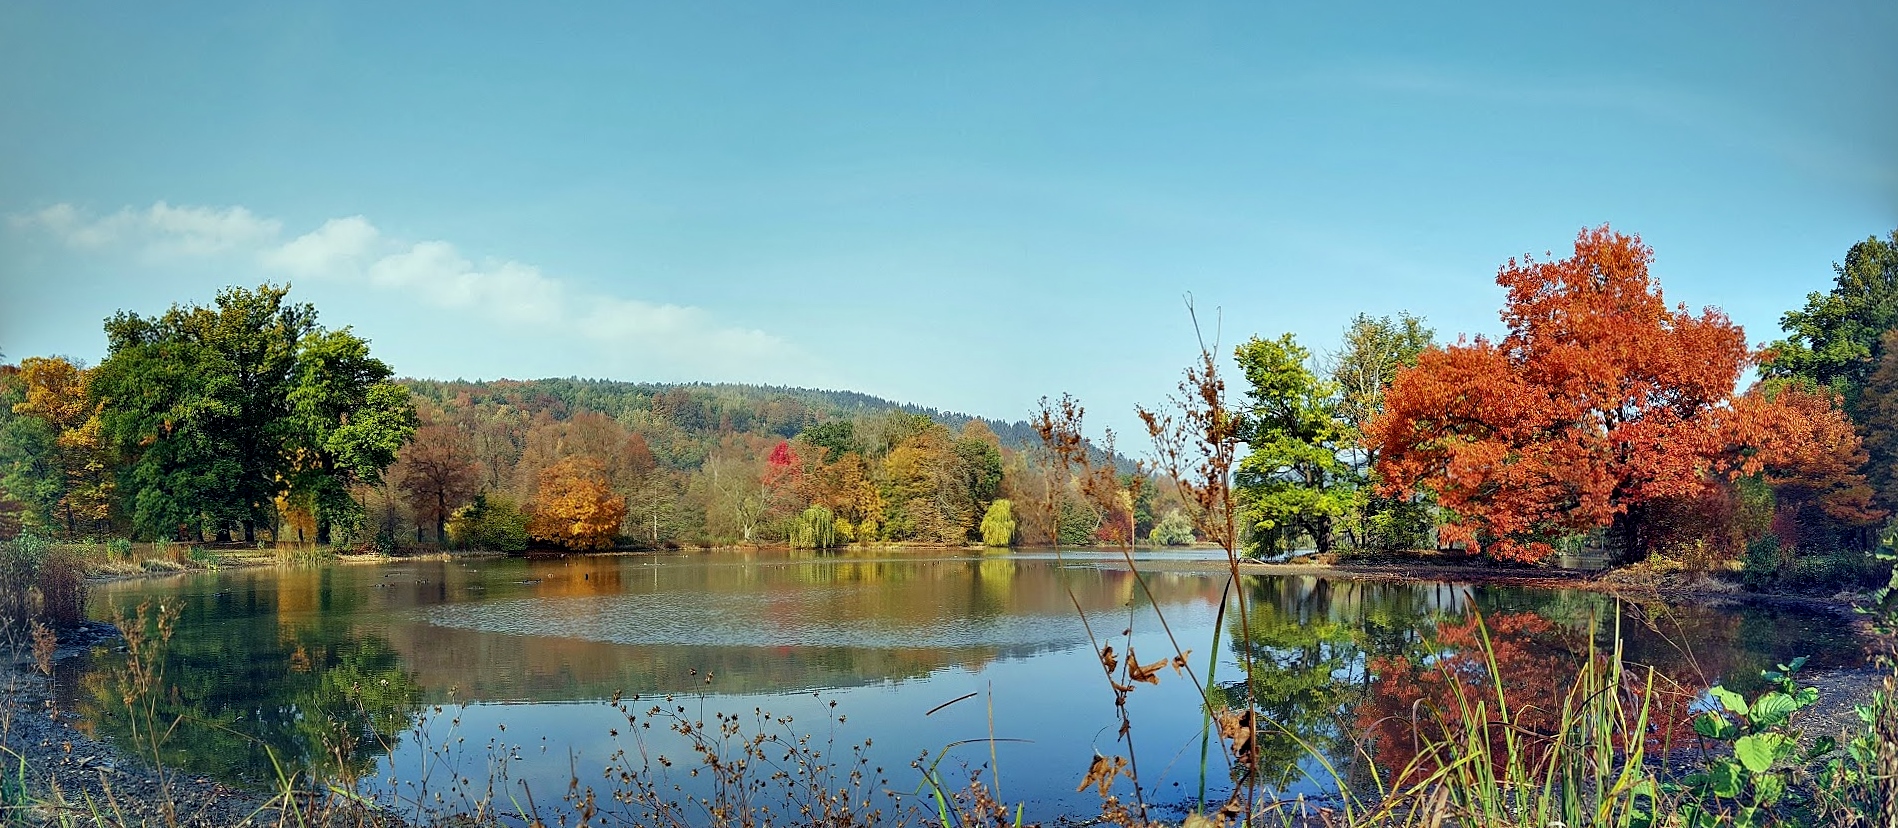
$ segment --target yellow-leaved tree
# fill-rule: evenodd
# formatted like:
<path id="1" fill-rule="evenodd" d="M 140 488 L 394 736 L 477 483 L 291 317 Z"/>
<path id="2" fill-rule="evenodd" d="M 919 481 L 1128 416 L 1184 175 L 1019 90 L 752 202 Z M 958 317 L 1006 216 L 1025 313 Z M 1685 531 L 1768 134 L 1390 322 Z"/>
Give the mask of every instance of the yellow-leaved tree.
<path id="1" fill-rule="evenodd" d="M 627 513 L 625 498 L 615 495 L 607 484 L 603 466 L 597 459 L 575 456 L 562 460 L 540 472 L 538 493 L 532 505 L 528 532 L 533 538 L 573 549 L 596 549 L 610 547 Z"/>

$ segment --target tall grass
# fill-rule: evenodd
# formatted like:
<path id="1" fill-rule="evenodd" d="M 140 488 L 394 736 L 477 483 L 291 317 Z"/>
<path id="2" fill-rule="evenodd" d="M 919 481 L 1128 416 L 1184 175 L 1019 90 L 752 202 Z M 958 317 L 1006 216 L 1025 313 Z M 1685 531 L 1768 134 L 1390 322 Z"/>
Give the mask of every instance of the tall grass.
<path id="1" fill-rule="evenodd" d="M 0 542 L 0 618 L 22 628 L 34 619 L 55 626 L 71 625 L 83 620 L 87 590 L 83 561 L 71 551 L 30 535 L 23 535 L 9 541 Z"/>
<path id="2" fill-rule="evenodd" d="M 1593 628 L 1589 648 L 1555 711 L 1535 711 L 1513 704 L 1486 627 L 1478 618 L 1485 675 L 1478 681 L 1446 681 L 1451 697 L 1420 712 L 1413 724 L 1424 739 L 1423 761 L 1410 770 L 1430 773 L 1430 777 L 1411 789 L 1428 792 L 1430 808 L 1461 825 L 1544 827 L 1553 825 L 1628 828 L 1651 825 L 1661 805 L 1661 783 L 1647 761 L 1651 741 L 1670 730 L 1655 719 L 1665 688 L 1658 688 L 1653 668 L 1632 668 L 1623 661 L 1618 630 L 1612 650 L 1604 654 L 1595 650 Z"/>

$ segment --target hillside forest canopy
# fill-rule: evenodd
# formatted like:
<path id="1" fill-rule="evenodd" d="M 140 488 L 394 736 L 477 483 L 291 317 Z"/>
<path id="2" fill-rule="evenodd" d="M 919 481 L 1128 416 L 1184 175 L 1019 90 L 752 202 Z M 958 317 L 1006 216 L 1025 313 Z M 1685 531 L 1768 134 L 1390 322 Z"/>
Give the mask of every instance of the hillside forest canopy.
<path id="1" fill-rule="evenodd" d="M 401 379 L 350 327 L 328 328 L 283 285 L 224 289 L 209 306 L 179 305 L 153 316 L 123 310 L 104 322 L 108 351 L 98 364 L 40 355 L 0 367 L 0 537 L 332 545 L 361 548 L 604 549 L 748 544 L 827 548 L 858 544 L 990 545 L 1188 544 L 1204 539 L 1204 516 L 1170 479 L 1115 453 L 1110 438 L 1063 448 L 1034 423 L 987 420 L 844 392 L 729 384 L 653 384 L 574 379 L 471 381 Z M 1560 552 L 1593 547 L 1624 563 L 1659 556 L 1700 565 L 1792 566 L 1809 558 L 1871 550 L 1898 504 L 1898 231 L 1852 245 L 1826 289 L 1782 316 L 1783 338 L 1757 350 L 1721 310 L 1667 305 L 1643 241 L 1605 226 L 1581 231 L 1566 259 L 1511 258 L 1498 270 L 1503 334 L 1440 340 L 1425 319 L 1406 313 L 1351 318 L 1338 341 L 1315 348 L 1290 334 L 1249 339 L 1230 353 L 1243 380 L 1221 418 L 1242 445 L 1230 476 L 1240 543 L 1260 556 L 1297 549 L 1352 554 L 1454 549 L 1508 563 L 1539 563 Z M 1057 434 L 1080 435 L 1081 406 L 1067 397 L 1037 412 L 1042 425 L 1067 417 Z"/>

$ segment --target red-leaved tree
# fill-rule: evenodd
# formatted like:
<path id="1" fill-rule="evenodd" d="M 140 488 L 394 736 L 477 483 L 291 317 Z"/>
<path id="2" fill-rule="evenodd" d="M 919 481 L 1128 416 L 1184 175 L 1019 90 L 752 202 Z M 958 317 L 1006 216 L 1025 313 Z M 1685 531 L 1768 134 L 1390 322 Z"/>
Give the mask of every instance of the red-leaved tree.
<path id="1" fill-rule="evenodd" d="M 1709 481 L 1762 471 L 1824 481 L 1829 514 L 1847 516 L 1858 508 L 1852 476 L 1833 467 L 1860 451 L 1855 438 L 1832 427 L 1838 416 L 1833 400 L 1796 391 L 1736 404 L 1733 389 L 1751 357 L 1740 328 L 1714 307 L 1696 314 L 1667 304 L 1648 271 L 1653 251 L 1638 239 L 1603 227 L 1581 232 L 1571 257 L 1554 261 L 1510 260 L 1496 278 L 1508 294 L 1501 316 L 1509 331 L 1501 340 L 1477 339 L 1423 352 L 1416 367 L 1397 375 L 1388 393 L 1385 412 L 1366 426 L 1366 443 L 1379 453 L 1378 471 L 1391 493 L 1430 492 L 1449 515 L 1440 537 L 1469 544 L 1495 559 L 1526 562 L 1544 559 L 1561 537 L 1610 526 L 1624 555 L 1639 557 L 1648 551 L 1647 517 L 1660 504 L 1703 496 Z"/>

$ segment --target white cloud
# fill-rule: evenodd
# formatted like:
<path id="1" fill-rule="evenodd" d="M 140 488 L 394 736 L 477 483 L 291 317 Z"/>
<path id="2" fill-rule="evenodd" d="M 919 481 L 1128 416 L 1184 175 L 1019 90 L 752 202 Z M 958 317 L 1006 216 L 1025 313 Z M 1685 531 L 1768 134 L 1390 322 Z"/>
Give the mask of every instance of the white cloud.
<path id="1" fill-rule="evenodd" d="M 93 219 L 71 204 L 61 203 L 31 214 L 11 217 L 10 223 L 17 228 L 41 230 L 73 248 L 96 249 L 122 244 L 134 246 L 149 257 L 201 257 L 269 243 L 281 233 L 281 221 L 261 218 L 240 206 L 221 209 L 201 207 L 174 207 L 162 201 L 140 212 L 127 207 L 113 214 Z"/>
<path id="2" fill-rule="evenodd" d="M 569 320 L 568 309 L 585 307 L 568 301 L 564 285 L 542 275 L 537 268 L 510 260 L 477 268 L 446 241 L 419 242 L 408 249 L 381 258 L 368 268 L 368 282 L 381 288 L 407 290 L 425 301 L 445 307 L 476 310 L 503 321 L 559 324 Z"/>
<path id="3" fill-rule="evenodd" d="M 298 276 L 321 276 L 335 273 L 344 268 L 360 268 L 362 259 L 372 252 L 380 237 L 379 231 L 362 216 L 352 216 L 328 221 L 318 229 L 278 247 L 264 250 L 260 255 L 260 261 L 267 267 Z"/>
<path id="4" fill-rule="evenodd" d="M 97 218 L 70 204 L 58 204 L 33 213 L 8 217 L 13 229 L 49 236 L 72 248 L 98 254 L 123 249 L 147 258 L 246 256 L 264 269 L 287 277 L 361 285 L 458 312 L 459 332 L 542 340 L 577 337 L 589 343 L 608 365 L 641 372 L 637 379 L 676 378 L 786 381 L 810 369 L 802 352 L 769 332 L 726 325 L 702 308 L 650 302 L 580 289 L 529 264 L 503 259 L 474 262 L 449 241 L 404 242 L 388 238 L 363 215 L 330 219 L 316 229 L 283 243 L 281 221 L 260 217 L 245 208 L 175 207 L 161 201 L 144 210 L 125 209 Z M 583 366 L 561 366 L 555 372 L 575 373 Z M 468 326 L 466 320 L 490 324 Z"/>

